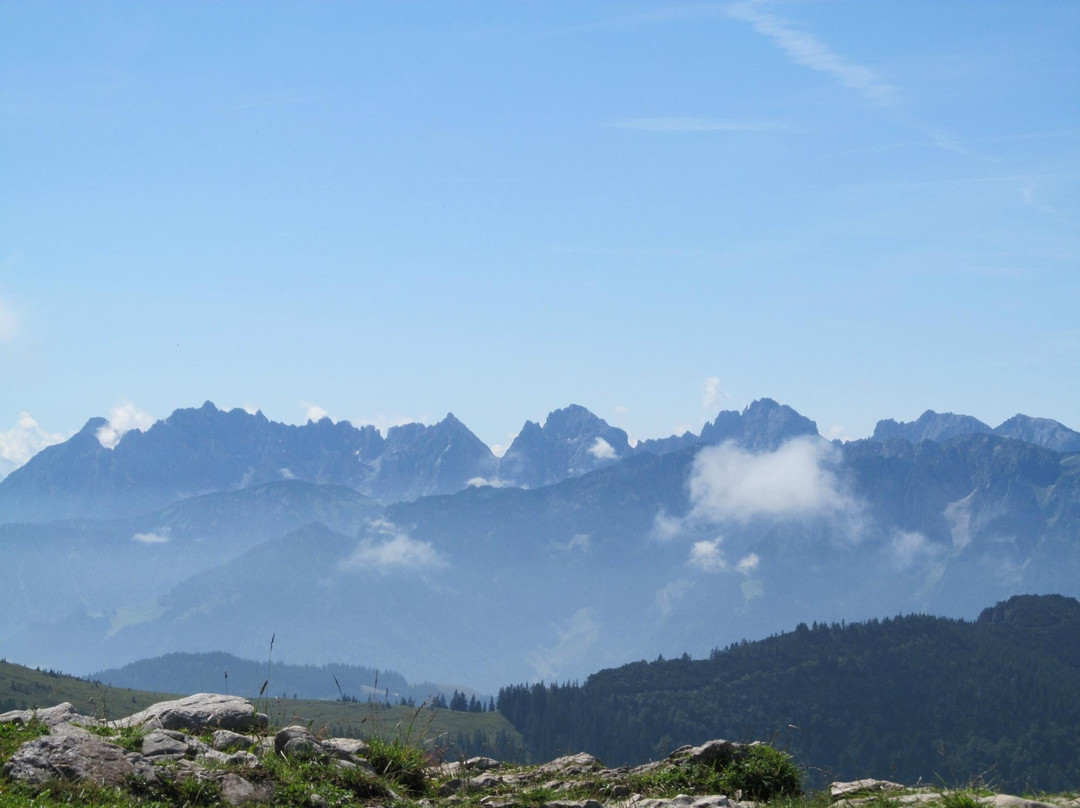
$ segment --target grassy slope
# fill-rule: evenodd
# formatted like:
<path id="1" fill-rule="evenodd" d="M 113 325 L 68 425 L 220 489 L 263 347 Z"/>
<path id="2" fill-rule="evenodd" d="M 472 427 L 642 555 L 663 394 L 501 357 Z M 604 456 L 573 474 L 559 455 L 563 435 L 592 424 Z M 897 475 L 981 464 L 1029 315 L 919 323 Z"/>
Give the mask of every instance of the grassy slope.
<path id="1" fill-rule="evenodd" d="M 0 661 L 0 713 L 12 710 L 50 707 L 63 702 L 71 702 L 79 712 L 89 716 L 116 718 L 144 709 L 159 701 L 178 698 L 174 695 L 109 687 L 62 674 L 40 671 L 5 661 Z"/>
<path id="2" fill-rule="evenodd" d="M 500 713 L 473 713 L 409 708 L 401 706 L 383 707 L 361 703 L 273 698 L 255 701 L 260 711 L 267 712 L 273 724 L 279 726 L 294 724 L 309 725 L 315 730 L 329 730 L 338 735 L 370 737 L 376 735 L 393 739 L 399 735 L 413 743 L 446 748 L 460 733 L 471 736 L 478 732 L 491 739 L 504 731 L 518 748 L 522 746 L 520 735 Z M 119 718 L 141 710 L 159 701 L 179 698 L 175 695 L 104 686 L 66 675 L 40 671 L 0 660 L 0 713 L 10 710 L 50 707 L 65 701 L 70 702 L 83 714 L 99 717 Z"/>

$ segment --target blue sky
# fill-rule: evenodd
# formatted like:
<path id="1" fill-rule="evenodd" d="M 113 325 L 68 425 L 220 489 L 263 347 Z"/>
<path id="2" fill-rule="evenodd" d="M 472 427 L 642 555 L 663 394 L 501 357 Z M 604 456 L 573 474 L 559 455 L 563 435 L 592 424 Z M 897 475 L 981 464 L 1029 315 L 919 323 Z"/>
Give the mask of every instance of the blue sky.
<path id="1" fill-rule="evenodd" d="M 994 425 L 1019 411 L 1080 425 L 1080 3 L 1047 0 L 821 1 L 701 3 L 506 2 L 77 4 L 0 3 L 0 461 L 8 463 L 120 406 L 158 418 L 182 406 L 258 407 L 275 420 L 302 423 L 311 412 L 378 426 L 455 414 L 488 443 L 506 446 L 524 421 L 576 401 L 639 438 L 667 435 L 768 395 L 815 419 L 825 435 L 865 437 L 879 418 L 915 419 L 925 408 L 970 413 Z"/>

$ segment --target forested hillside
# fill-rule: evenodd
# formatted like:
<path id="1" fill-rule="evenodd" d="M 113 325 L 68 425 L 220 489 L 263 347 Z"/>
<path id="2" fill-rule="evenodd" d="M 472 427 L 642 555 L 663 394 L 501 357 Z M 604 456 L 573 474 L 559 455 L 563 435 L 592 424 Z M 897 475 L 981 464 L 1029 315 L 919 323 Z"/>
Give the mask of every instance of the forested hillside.
<path id="1" fill-rule="evenodd" d="M 801 624 L 792 632 L 715 651 L 705 660 L 677 659 L 636 663 L 590 675 L 584 684 L 513 686 L 500 691 L 497 707 L 523 735 L 529 755 L 536 761 L 572 751 L 589 751 L 610 765 L 637 763 L 660 756 L 680 745 L 722 736 L 734 740 L 770 740 L 793 753 L 815 781 L 880 777 L 911 783 L 921 780 L 952 784 L 979 777 L 1005 790 L 1077 788 L 1080 774 L 1080 602 L 1060 596 L 1018 596 L 985 611 L 973 622 L 917 615 L 853 624 Z"/>

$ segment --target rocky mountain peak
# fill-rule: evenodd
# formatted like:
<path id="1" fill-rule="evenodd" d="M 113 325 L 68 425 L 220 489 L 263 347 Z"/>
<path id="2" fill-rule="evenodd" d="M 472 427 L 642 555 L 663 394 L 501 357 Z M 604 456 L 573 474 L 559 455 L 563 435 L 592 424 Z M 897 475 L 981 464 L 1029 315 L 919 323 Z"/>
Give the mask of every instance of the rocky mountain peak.
<path id="1" fill-rule="evenodd" d="M 572 404 L 548 413 L 543 427 L 528 420 L 500 461 L 499 475 L 503 480 L 527 488 L 541 487 L 600 468 L 628 455 L 631 450 L 626 432 L 610 425 L 583 406 Z"/>
<path id="2" fill-rule="evenodd" d="M 772 451 L 791 438 L 803 436 L 818 436 L 818 430 L 815 422 L 786 405 L 781 405 L 768 397 L 753 401 L 741 413 L 734 411 L 721 411 L 713 422 L 705 424 L 701 433 L 701 441 L 705 443 L 720 443 L 731 440 L 748 449 L 755 451 Z"/>
<path id="3" fill-rule="evenodd" d="M 993 430 L 998 435 L 1023 441 L 1059 452 L 1080 452 L 1080 434 L 1055 420 L 1044 418 L 1034 418 L 1020 413 L 1008 419 Z"/>
<path id="4" fill-rule="evenodd" d="M 939 413 L 928 409 L 914 422 L 898 422 L 892 419 L 885 419 L 878 422 L 871 440 L 883 441 L 897 439 L 903 439 L 915 444 L 928 440 L 941 442 L 962 435 L 981 433 L 989 433 L 993 431 L 988 425 L 971 416 L 949 412 Z"/>

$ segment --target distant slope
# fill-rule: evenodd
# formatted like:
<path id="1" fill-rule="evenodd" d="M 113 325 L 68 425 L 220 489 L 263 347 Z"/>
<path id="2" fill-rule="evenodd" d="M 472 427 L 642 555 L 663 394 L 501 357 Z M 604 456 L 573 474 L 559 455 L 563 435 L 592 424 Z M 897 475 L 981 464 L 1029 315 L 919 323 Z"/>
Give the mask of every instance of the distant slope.
<path id="1" fill-rule="evenodd" d="M 379 734 L 392 739 L 398 731 L 410 734 L 409 741 L 432 751 L 441 750 L 449 760 L 479 754 L 496 755 L 504 761 L 522 758 L 523 743 L 520 735 L 502 715 L 496 712 L 476 713 L 426 709 L 376 703 L 347 703 L 330 700 L 298 699 L 270 695 L 254 702 L 259 709 L 267 712 L 274 727 L 297 723 L 327 730 L 338 737 L 369 737 Z M 144 709 L 158 702 L 197 692 L 222 692 L 220 686 L 197 691 L 181 689 L 174 694 L 108 686 L 98 681 L 82 679 L 52 671 L 43 671 L 0 660 L 0 712 L 51 707 L 69 701 L 81 714 L 99 718 L 116 719 Z"/>
<path id="2" fill-rule="evenodd" d="M 371 499 L 343 486 L 318 485 L 297 480 L 286 480 L 186 499 L 144 516 L 113 520 L 72 520 L 63 522 L 0 524 L 0 553 L 8 580 L 0 590 L 0 644 L 13 632 L 37 621 L 57 621 L 78 608 L 98 612 L 121 607 L 131 608 L 160 594 L 186 578 L 233 559 L 254 546 L 317 521 L 343 533 L 354 534 L 368 521 L 381 515 L 383 509 Z M 44 574 L 51 585 L 47 598 L 42 596 L 41 581 Z"/>
<path id="3" fill-rule="evenodd" d="M 50 707 L 66 701 L 72 703 L 81 714 L 99 717 L 122 717 L 143 709 L 157 702 L 177 697 L 167 693 L 143 691 L 120 687 L 113 687 L 51 671 L 36 670 L 0 659 L 0 712 Z"/>
<path id="4" fill-rule="evenodd" d="M 762 638 L 812 616 L 829 621 L 917 611 L 971 618 L 982 606 L 1025 591 L 1080 595 L 1080 459 L 995 435 L 973 434 L 939 442 L 861 441 L 835 446 L 820 438 L 799 437 L 796 457 L 811 463 L 827 498 L 844 506 L 807 516 L 765 513 L 744 519 L 695 511 L 690 484 L 707 472 L 737 481 L 792 458 L 790 447 L 768 455 L 735 448 L 693 446 L 668 454 L 641 453 L 601 469 L 536 490 L 483 487 L 386 507 L 357 534 L 310 525 L 250 547 L 246 552 L 121 609 L 84 608 L 38 624 L 8 618 L 5 653 L 53 667 L 91 671 L 171 652 L 221 650 L 258 661 L 276 632 L 279 659 L 315 663 L 343 662 L 406 671 L 424 680 L 459 682 L 490 692 L 506 681 L 563 679 L 662 653 L 699 653 L 742 637 Z M 164 543 L 138 549 L 153 552 L 170 547 Z"/>
<path id="5" fill-rule="evenodd" d="M 179 693 L 224 692 L 250 697 L 258 696 L 263 683 L 269 677 L 271 693 L 312 700 L 338 700 L 342 695 L 366 701 L 370 695 L 396 704 L 402 698 L 413 698 L 417 705 L 435 694 L 443 693 L 449 701 L 451 692 L 433 683 L 411 684 L 398 672 L 345 664 L 298 665 L 281 662 L 246 660 L 227 653 L 209 652 L 205 653 L 172 653 L 127 664 L 121 668 L 105 670 L 92 674 L 88 678 L 113 685 L 136 688 L 145 687 Z"/>
<path id="6" fill-rule="evenodd" d="M 520 685 L 501 690 L 497 707 L 522 733 L 533 760 L 574 749 L 589 751 L 610 765 L 643 762 L 677 745 L 721 737 L 737 740 L 770 739 L 789 747 L 801 764 L 825 777 L 843 780 L 872 777 L 914 782 L 962 783 L 979 776 L 1005 790 L 1072 790 L 1080 780 L 1080 644 L 1080 602 L 1059 596 L 1017 596 L 984 611 L 975 623 L 919 615 L 847 625 L 801 624 L 794 631 L 757 642 L 735 644 L 705 660 L 678 659 L 628 665 L 594 674 L 582 685 Z"/>

